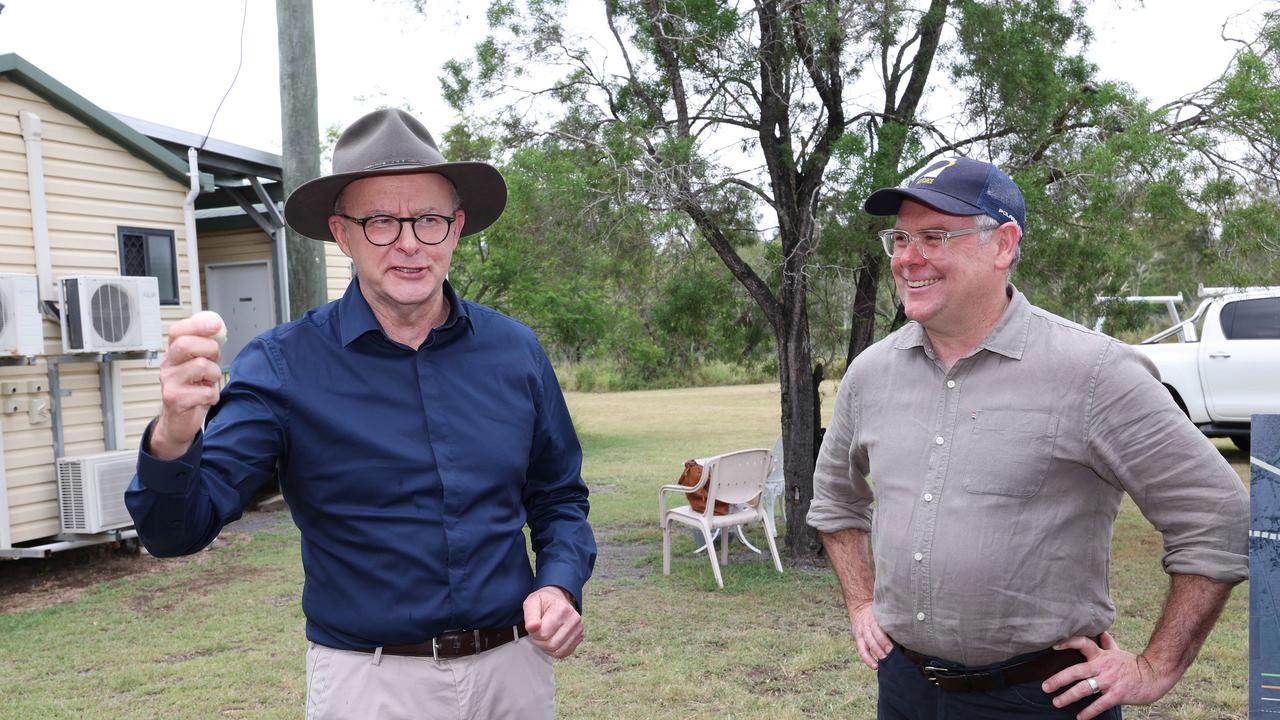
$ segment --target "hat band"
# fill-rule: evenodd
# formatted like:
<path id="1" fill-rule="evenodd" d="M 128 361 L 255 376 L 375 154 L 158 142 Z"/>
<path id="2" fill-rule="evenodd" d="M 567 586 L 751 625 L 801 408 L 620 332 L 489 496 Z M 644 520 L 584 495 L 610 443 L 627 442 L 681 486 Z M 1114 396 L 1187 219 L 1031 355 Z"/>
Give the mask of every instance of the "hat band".
<path id="1" fill-rule="evenodd" d="M 433 164 L 423 160 L 411 159 L 396 159 L 394 160 L 388 160 L 366 166 L 364 169 L 369 170 L 398 167 L 406 167 L 429 166 Z"/>

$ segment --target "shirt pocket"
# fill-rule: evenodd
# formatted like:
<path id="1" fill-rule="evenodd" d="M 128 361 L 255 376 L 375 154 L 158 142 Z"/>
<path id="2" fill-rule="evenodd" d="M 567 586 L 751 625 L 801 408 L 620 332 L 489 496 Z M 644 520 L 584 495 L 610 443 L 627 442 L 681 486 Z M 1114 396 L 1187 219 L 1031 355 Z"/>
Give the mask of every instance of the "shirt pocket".
<path id="1" fill-rule="evenodd" d="M 1035 496 L 1043 486 L 1053 455 L 1059 422 L 1056 416 L 1046 413 L 1022 410 L 979 410 L 970 422 L 964 441 L 963 461 L 959 467 L 964 488 L 968 493 L 1023 498 Z"/>

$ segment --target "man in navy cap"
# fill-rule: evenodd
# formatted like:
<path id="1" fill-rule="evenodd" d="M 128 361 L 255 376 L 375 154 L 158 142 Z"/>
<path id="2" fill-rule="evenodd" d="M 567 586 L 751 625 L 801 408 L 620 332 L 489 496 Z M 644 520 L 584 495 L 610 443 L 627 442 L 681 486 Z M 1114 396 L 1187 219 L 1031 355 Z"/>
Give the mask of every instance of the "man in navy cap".
<path id="1" fill-rule="evenodd" d="M 307 640 L 307 718 L 549 719 L 555 716 L 552 659 L 569 656 L 583 638 L 580 600 L 596 554 L 577 436 L 550 362 L 529 327 L 458 296 L 446 278 L 459 239 L 497 221 L 508 195 L 501 173 L 485 162 L 445 162 L 428 130 L 405 112 L 388 108 L 353 122 L 334 147 L 333 174 L 302 184 L 287 199 L 284 218 L 296 231 L 318 240 L 336 242 L 357 271 L 343 298 L 258 336 L 239 353 L 221 393 L 216 333 L 221 323 L 196 317 L 173 324 L 161 375 L 163 409 L 143 435 L 138 473 L 125 498 L 145 546 L 158 557 L 197 552 L 241 514 L 259 486 L 276 473 L 301 537 Z M 525 527 L 537 564 L 530 567 Z"/>
<path id="2" fill-rule="evenodd" d="M 902 188 L 878 189 L 864 204 L 872 215 L 896 215 L 896 226 L 880 234 L 909 323 L 857 357 L 845 375 L 817 465 L 809 523 L 819 530 L 842 587 L 857 649 L 865 665 L 878 670 L 880 719 L 1119 718 L 1121 704 L 1150 704 L 1169 691 L 1193 661 L 1235 584 L 1247 576 L 1248 499 L 1238 475 L 1177 407 L 1147 360 L 1123 344 L 1033 306 L 1008 281 L 1020 254 L 1026 215 L 1021 192 L 1009 176 L 990 163 L 955 156 L 934 161 Z M 1163 567 L 1172 578 L 1166 606 L 1142 654 L 1129 653 L 1108 632 L 1116 613 L 1107 588 L 1113 522 L 1125 491 L 1164 536 Z"/>

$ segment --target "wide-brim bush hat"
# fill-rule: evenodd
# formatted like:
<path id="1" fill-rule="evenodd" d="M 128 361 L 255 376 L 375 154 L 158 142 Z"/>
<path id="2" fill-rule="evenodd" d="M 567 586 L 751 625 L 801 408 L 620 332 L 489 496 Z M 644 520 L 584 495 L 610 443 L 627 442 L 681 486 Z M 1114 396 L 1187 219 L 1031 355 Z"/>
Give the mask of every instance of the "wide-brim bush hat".
<path id="1" fill-rule="evenodd" d="M 334 214 L 337 197 L 348 184 L 365 177 L 429 172 L 441 175 L 453 182 L 465 214 L 462 236 L 481 231 L 498 219 L 506 204 L 507 186 L 500 172 L 492 165 L 482 162 L 447 162 L 440 152 L 432 136 L 418 120 L 400 109 L 382 109 L 363 116 L 345 130 L 335 145 L 333 156 L 333 173 L 307 182 L 296 188 L 286 200 L 284 211 L 285 220 L 295 231 L 307 237 L 323 241 L 333 241 L 327 219 Z"/>

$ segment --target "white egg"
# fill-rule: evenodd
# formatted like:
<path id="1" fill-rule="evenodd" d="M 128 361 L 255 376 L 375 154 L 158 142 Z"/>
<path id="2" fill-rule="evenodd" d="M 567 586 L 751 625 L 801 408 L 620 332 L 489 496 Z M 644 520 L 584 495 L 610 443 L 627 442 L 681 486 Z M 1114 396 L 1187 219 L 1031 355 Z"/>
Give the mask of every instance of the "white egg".
<path id="1" fill-rule="evenodd" d="M 220 326 L 218 331 L 212 337 L 220 346 L 224 345 L 227 338 L 227 331 L 226 324 L 218 313 L 209 310 L 205 310 L 195 314 L 191 317 L 194 319 L 199 318 L 209 318 L 217 320 Z"/>

